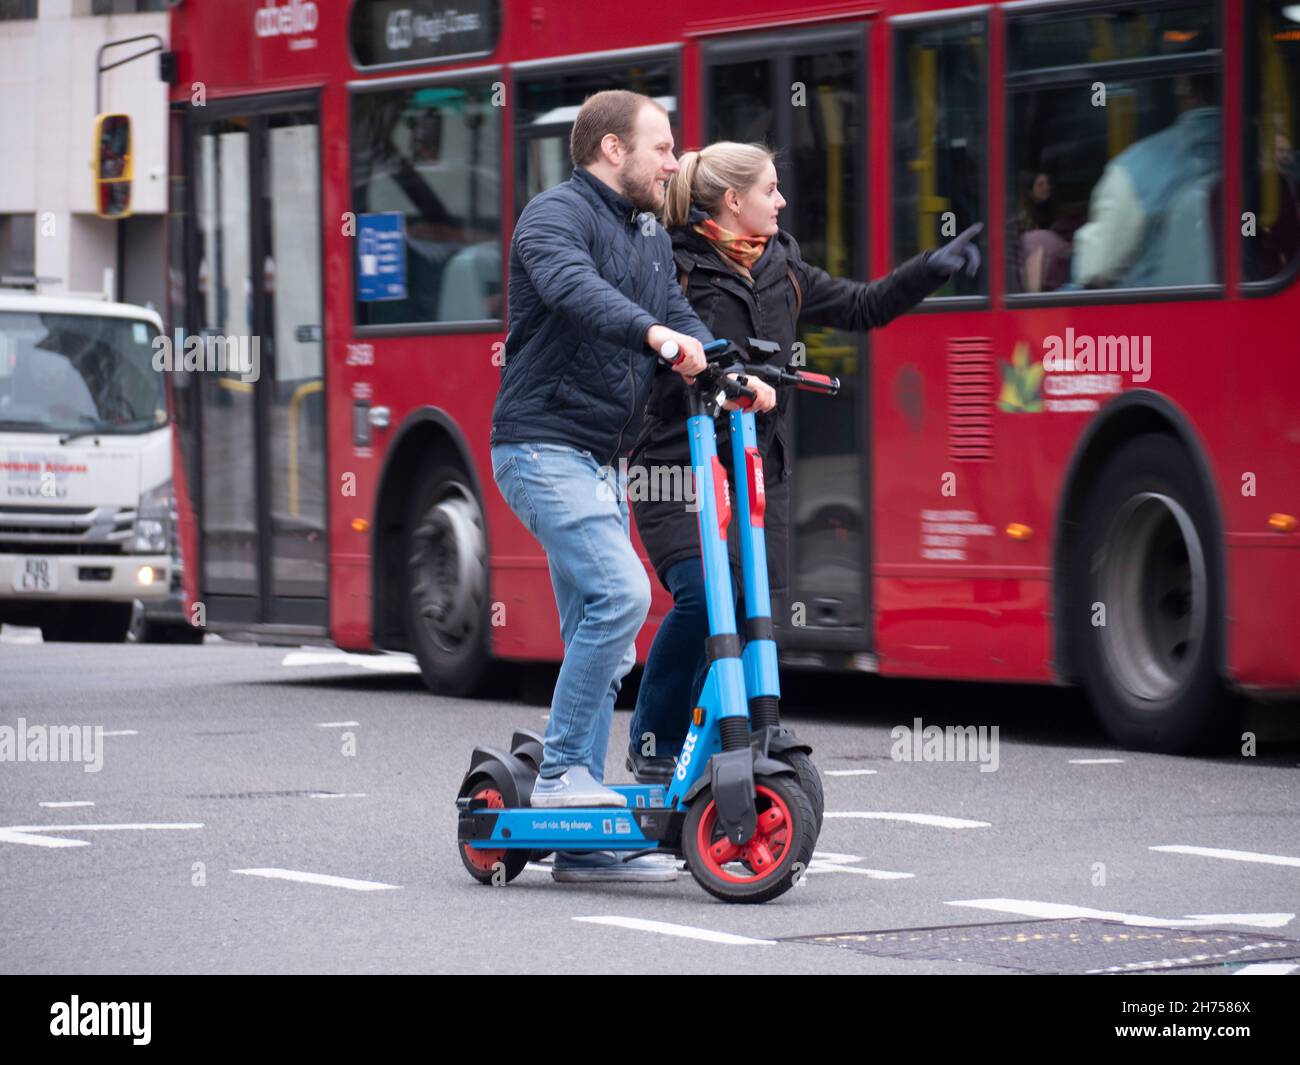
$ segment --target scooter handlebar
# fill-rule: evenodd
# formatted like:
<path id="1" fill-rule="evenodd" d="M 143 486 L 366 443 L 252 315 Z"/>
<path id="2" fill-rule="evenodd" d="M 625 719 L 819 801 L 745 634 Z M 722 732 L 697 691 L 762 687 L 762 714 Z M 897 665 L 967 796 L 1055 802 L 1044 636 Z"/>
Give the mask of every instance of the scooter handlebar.
<path id="1" fill-rule="evenodd" d="M 707 384 L 716 385 L 723 398 L 735 401 L 737 406 L 747 410 L 757 399 L 757 394 L 742 383 L 743 379 L 737 380 L 720 371 L 718 361 L 731 346 L 728 340 L 715 340 L 703 346 L 710 365 L 696 378 Z M 676 341 L 670 340 L 664 343 L 658 354 L 660 359 L 669 366 L 676 366 L 684 356 Z"/>

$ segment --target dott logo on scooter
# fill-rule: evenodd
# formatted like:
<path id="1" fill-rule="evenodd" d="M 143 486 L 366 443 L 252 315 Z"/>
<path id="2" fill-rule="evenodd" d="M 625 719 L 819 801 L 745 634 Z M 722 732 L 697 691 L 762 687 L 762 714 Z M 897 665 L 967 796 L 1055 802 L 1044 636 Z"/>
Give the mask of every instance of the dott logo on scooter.
<path id="1" fill-rule="evenodd" d="M 678 767 L 675 774 L 678 779 L 684 781 L 694 748 L 699 736 L 692 730 L 687 736 L 678 760 Z"/>

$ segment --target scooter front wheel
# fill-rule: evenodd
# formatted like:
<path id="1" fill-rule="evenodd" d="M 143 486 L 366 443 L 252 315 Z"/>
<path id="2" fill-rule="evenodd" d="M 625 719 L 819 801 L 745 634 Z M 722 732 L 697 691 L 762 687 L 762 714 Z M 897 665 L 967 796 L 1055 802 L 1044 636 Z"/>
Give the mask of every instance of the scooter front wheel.
<path id="1" fill-rule="evenodd" d="M 762 903 L 777 897 L 794 885 L 810 863 L 816 839 L 815 816 L 809 799 L 793 776 L 755 776 L 756 831 L 747 843 L 736 845 L 727 838 L 721 826 L 711 788 L 705 787 L 694 799 L 683 823 L 682 851 L 692 875 L 704 890 L 723 901 L 738 903 Z"/>
<path id="2" fill-rule="evenodd" d="M 794 768 L 801 788 L 808 797 L 814 814 L 816 833 L 814 839 L 820 835 L 824 817 L 824 791 L 819 772 L 808 753 L 800 750 L 789 750 L 775 756 Z"/>
<path id="3" fill-rule="evenodd" d="M 499 885 L 512 881 L 526 866 L 531 853 L 522 850 L 505 848 L 491 849 L 474 848 L 468 841 L 460 841 L 458 847 L 462 861 L 470 875 L 483 884 L 495 883 Z M 484 779 L 472 787 L 469 797 L 485 800 L 489 809 L 506 809 L 506 804 L 502 793 L 491 779 Z"/>

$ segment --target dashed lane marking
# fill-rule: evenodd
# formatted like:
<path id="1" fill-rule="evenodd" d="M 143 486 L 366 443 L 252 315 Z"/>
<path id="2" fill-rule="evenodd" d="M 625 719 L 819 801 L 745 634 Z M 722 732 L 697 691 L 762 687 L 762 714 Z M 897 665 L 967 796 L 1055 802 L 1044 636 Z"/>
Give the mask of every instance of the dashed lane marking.
<path id="1" fill-rule="evenodd" d="M 236 869 L 231 872 L 238 874 L 342 888 L 357 891 L 370 891 L 399 890 L 401 886 L 372 881 L 362 880 L 317 873 L 276 868 L 253 868 L 251 869 Z"/>
<path id="2" fill-rule="evenodd" d="M 54 848 L 84 846 L 89 845 L 88 841 L 63 838 L 46 834 L 55 832 L 123 831 L 152 830 L 196 830 L 205 827 L 200 823 L 125 823 L 113 824 L 49 825 L 0 827 L 0 842 L 6 842 Z"/>
<path id="3" fill-rule="evenodd" d="M 991 827 L 991 823 L 939 815 L 920 813 L 873 811 L 856 811 L 838 812 L 826 811 L 823 818 L 882 820 L 895 821 L 942 828 L 962 829 Z"/>
<path id="4" fill-rule="evenodd" d="M 572 919 L 579 922 L 626 928 L 641 931 L 726 945 L 748 946 L 753 945 L 775 945 L 776 941 L 746 937 L 724 932 L 639 918 L 612 916 L 579 916 Z"/>
<path id="5" fill-rule="evenodd" d="M 1278 855 L 1254 852 L 1183 845 L 1161 845 L 1148 848 L 1154 851 L 1207 857 L 1253 863 L 1259 863 L 1293 867 L 1300 867 L 1300 857 Z"/>

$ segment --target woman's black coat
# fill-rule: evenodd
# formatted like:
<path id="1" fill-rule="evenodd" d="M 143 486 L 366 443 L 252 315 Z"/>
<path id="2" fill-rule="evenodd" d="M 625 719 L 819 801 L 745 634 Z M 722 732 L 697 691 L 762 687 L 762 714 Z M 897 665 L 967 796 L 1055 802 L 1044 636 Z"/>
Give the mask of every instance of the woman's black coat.
<path id="1" fill-rule="evenodd" d="M 708 240 L 688 227 L 674 227 L 671 232 L 676 269 L 687 277 L 686 299 L 715 337 L 736 341 L 743 351 L 747 337 L 778 342 L 781 350 L 768 361 L 784 366 L 791 362 L 799 323 L 825 325 L 854 332 L 882 326 L 920 302 L 946 279 L 927 263 L 928 251 L 907 261 L 885 277 L 868 284 L 835 277 L 802 260 L 796 240 L 783 230 L 771 239 L 753 271 L 752 284 L 718 254 Z M 775 411 L 756 415 L 758 446 L 763 455 L 766 492 L 765 526 L 770 587 L 775 596 L 788 590 L 790 448 L 788 413 L 793 390 L 782 388 Z M 686 429 L 686 386 L 678 375 L 662 367 L 654 379 L 642 428 L 633 449 L 632 466 L 684 467 L 679 479 L 646 475 L 640 484 L 691 484 L 689 444 Z M 700 555 L 697 513 L 682 500 L 645 500 L 633 487 L 632 504 L 638 531 L 662 583 L 666 570 L 678 561 Z M 730 471 L 731 449 L 727 418 L 717 419 L 719 457 Z M 728 533 L 733 569 L 739 574 L 739 549 L 734 520 Z M 837 417 L 833 399 L 816 401 L 823 417 Z"/>

